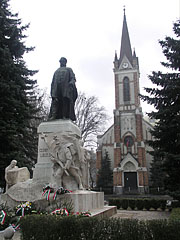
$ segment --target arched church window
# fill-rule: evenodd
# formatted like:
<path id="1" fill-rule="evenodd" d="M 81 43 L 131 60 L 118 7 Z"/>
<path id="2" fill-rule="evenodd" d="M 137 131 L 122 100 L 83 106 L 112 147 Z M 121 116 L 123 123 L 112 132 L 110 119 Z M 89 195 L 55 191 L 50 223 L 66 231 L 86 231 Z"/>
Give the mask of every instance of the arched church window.
<path id="1" fill-rule="evenodd" d="M 134 145 L 134 141 L 132 137 L 133 136 L 129 136 L 129 135 L 125 137 L 124 140 L 124 144 L 127 148 L 127 152 L 132 152 L 131 146 L 132 147 Z"/>
<path id="2" fill-rule="evenodd" d="M 130 101 L 130 89 L 129 78 L 127 77 L 125 77 L 123 81 L 123 92 L 124 102 Z"/>

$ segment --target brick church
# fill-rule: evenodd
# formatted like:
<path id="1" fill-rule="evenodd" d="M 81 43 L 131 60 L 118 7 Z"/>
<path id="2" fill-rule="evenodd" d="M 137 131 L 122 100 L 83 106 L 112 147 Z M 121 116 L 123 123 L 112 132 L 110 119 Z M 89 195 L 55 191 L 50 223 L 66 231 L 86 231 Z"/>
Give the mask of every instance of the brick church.
<path id="1" fill-rule="evenodd" d="M 152 125 L 147 121 L 143 117 L 142 109 L 140 104 L 139 91 L 139 80 L 140 76 L 138 58 L 136 55 L 135 50 L 132 52 L 125 13 L 124 9 L 124 15 L 122 32 L 120 54 L 119 59 L 115 52 L 114 65 L 115 100 L 114 123 L 103 135 L 98 136 L 97 163 L 96 161 L 97 171 L 101 168 L 101 160 L 107 151 L 111 161 L 111 165 L 113 172 L 113 190 L 115 194 L 132 193 L 144 193 L 148 192 L 150 180 L 150 176 L 149 171 L 152 158 L 148 151 L 152 149 L 147 145 L 146 140 L 152 139 L 150 129 L 152 129 Z"/>

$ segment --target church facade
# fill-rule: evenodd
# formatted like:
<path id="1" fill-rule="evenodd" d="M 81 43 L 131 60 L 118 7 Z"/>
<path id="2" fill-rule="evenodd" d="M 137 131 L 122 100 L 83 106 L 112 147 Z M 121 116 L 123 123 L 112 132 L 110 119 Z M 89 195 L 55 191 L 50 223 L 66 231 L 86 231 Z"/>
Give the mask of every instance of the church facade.
<path id="1" fill-rule="evenodd" d="M 118 194 L 129 193 L 144 193 L 148 192 L 150 181 L 150 165 L 152 158 L 148 151 L 153 150 L 147 145 L 146 141 L 152 139 L 150 131 L 152 129 L 152 125 L 144 119 L 140 102 L 139 93 L 139 81 L 140 75 L 138 57 L 136 56 L 135 49 L 132 53 L 125 12 L 124 13 L 123 25 L 121 41 L 120 56 L 115 53 L 114 64 L 114 72 L 115 100 L 114 123 L 104 134 L 98 137 L 97 162 L 96 161 L 97 173 L 101 166 L 101 161 L 107 151 L 111 161 L 111 165 L 113 172 L 113 191 Z"/>

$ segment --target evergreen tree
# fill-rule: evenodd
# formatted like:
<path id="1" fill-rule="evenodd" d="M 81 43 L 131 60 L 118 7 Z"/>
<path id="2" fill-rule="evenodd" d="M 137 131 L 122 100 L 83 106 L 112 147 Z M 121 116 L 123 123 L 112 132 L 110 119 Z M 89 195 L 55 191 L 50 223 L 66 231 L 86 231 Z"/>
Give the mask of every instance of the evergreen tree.
<path id="1" fill-rule="evenodd" d="M 149 153 L 153 156 L 153 161 L 152 161 L 150 170 L 151 176 L 152 187 L 157 189 L 158 188 L 163 188 L 164 190 L 164 181 L 166 176 L 163 166 L 163 158 L 160 153 L 159 151 L 153 151 Z"/>
<path id="2" fill-rule="evenodd" d="M 9 4 L 9 0 L 0 0 L 0 185 L 4 186 L 4 169 L 9 164 L 12 159 L 17 159 L 19 167 L 24 166 L 32 167 L 32 164 L 36 161 L 37 147 L 36 148 L 37 143 L 36 130 L 33 126 L 32 121 L 36 117 L 38 110 L 36 106 L 38 100 L 36 96 L 36 81 L 31 78 L 37 72 L 28 69 L 23 58 L 23 54 L 33 50 L 32 46 L 29 48 L 25 46 L 24 40 L 26 37 L 23 33 L 30 25 L 22 26 L 21 21 L 18 17 L 18 14 L 11 13 Z"/>
<path id="3" fill-rule="evenodd" d="M 98 173 L 97 187 L 101 187 L 104 188 L 108 187 L 112 187 L 113 183 L 113 173 L 111 169 L 111 163 L 108 152 L 106 150 L 105 155 L 102 159 L 101 164 L 101 168 Z"/>
<path id="4" fill-rule="evenodd" d="M 148 103 L 154 106 L 155 110 L 149 114 L 150 117 L 156 120 L 156 124 L 152 133 L 154 137 L 154 141 L 150 141 L 149 143 L 155 150 L 160 156 L 158 166 L 164 171 L 165 177 L 165 188 L 172 192 L 180 190 L 180 124 L 180 58 L 180 20 L 179 20 L 173 24 L 173 30 L 175 34 L 175 38 L 170 37 L 166 37 L 164 41 L 159 41 L 163 52 L 168 62 L 162 62 L 162 65 L 171 70 L 167 73 L 163 73 L 160 71 L 156 72 L 152 72 L 149 78 L 155 86 L 151 88 L 144 88 L 149 95 L 147 96 L 141 96 L 142 99 Z M 155 168 L 157 163 L 157 158 L 156 160 Z"/>

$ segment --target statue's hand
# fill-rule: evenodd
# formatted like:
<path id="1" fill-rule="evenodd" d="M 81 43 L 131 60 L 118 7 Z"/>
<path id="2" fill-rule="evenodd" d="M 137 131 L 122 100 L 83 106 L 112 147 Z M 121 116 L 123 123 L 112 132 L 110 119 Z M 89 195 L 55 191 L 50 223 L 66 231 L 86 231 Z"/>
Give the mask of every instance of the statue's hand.
<path id="1" fill-rule="evenodd" d="M 68 160 L 65 165 L 65 169 L 68 170 L 69 170 L 69 169 L 71 165 L 71 161 Z"/>
<path id="2" fill-rule="evenodd" d="M 55 157 L 53 156 L 50 157 L 50 158 L 53 163 L 57 162 L 56 161 Z"/>

